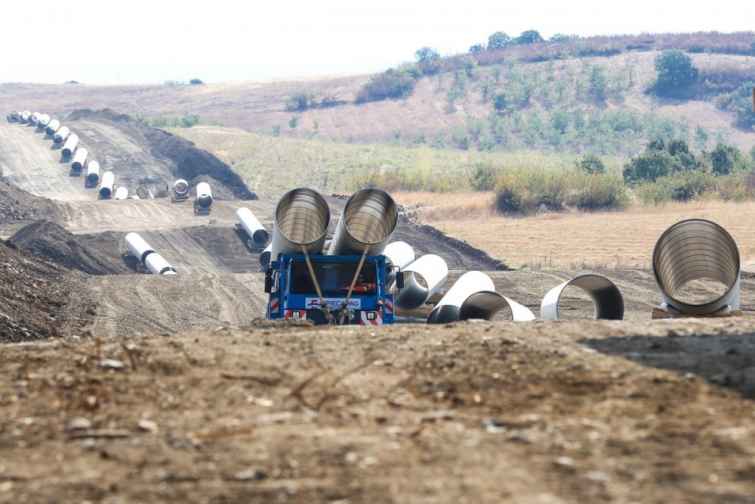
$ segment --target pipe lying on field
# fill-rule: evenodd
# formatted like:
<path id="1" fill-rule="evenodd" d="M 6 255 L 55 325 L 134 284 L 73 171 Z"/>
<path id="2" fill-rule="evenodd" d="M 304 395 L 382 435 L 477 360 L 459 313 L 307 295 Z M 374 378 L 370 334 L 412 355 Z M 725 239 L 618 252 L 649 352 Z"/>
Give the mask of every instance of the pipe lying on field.
<path id="1" fill-rule="evenodd" d="M 442 287 L 448 277 L 448 267 L 446 261 L 439 256 L 432 254 L 422 256 L 404 268 L 403 272 L 404 278 L 404 286 L 398 293 L 395 303 L 400 309 L 416 309 L 426 303 L 428 299 Z"/>
<path id="2" fill-rule="evenodd" d="M 61 126 L 56 132 L 53 137 L 54 143 L 59 144 L 63 143 L 69 136 L 71 132 L 69 128 L 65 126 Z"/>
<path id="3" fill-rule="evenodd" d="M 318 192 L 307 188 L 297 188 L 286 193 L 278 202 L 275 213 L 271 253 L 271 260 L 275 261 L 281 253 L 300 253 L 306 250 L 309 253 L 318 254 L 322 252 L 327 233 L 330 216 L 330 212 L 327 202 Z"/>
<path id="4" fill-rule="evenodd" d="M 28 123 L 30 120 L 31 116 L 31 112 L 27 110 L 26 110 L 21 113 L 21 122 L 26 123 Z"/>
<path id="5" fill-rule="evenodd" d="M 123 186 L 119 186 L 116 190 L 113 197 L 114 200 L 126 200 L 128 197 L 128 191 L 127 187 Z"/>
<path id="6" fill-rule="evenodd" d="M 80 174 L 85 164 L 87 159 L 88 153 L 87 149 L 83 148 L 78 148 L 75 153 L 72 162 L 71 167 L 74 173 Z"/>
<path id="7" fill-rule="evenodd" d="M 564 282 L 550 290 L 541 301 L 541 319 L 546 320 L 559 320 L 559 308 L 561 297 L 565 289 L 571 286 L 578 287 L 591 297 L 595 308 L 595 319 L 623 320 L 624 310 L 624 304 L 622 294 L 616 285 L 606 277 L 595 274 L 584 274 Z"/>
<path id="8" fill-rule="evenodd" d="M 60 123 L 59 120 L 55 119 L 51 119 L 49 123 L 46 128 L 46 131 L 47 135 L 52 136 L 57 132 L 60 127 Z"/>
<path id="9" fill-rule="evenodd" d="M 386 245 L 382 253 L 385 257 L 388 270 L 386 285 L 392 285 L 395 279 L 396 274 L 410 264 L 416 259 L 415 252 L 412 246 L 403 241 L 396 241 Z"/>
<path id="10" fill-rule="evenodd" d="M 142 263 L 150 253 L 154 253 L 155 251 L 139 234 L 132 232 L 125 234 L 125 239 L 129 254 L 136 258 Z"/>
<path id="11" fill-rule="evenodd" d="M 20 116 L 18 112 L 14 111 L 8 115 L 8 121 L 11 122 L 16 122 L 20 120 Z"/>
<path id="12" fill-rule="evenodd" d="M 86 185 L 89 187 L 94 187 L 98 184 L 100 177 L 100 167 L 99 163 L 95 160 L 91 160 L 87 162 L 86 181 Z"/>
<path id="13" fill-rule="evenodd" d="M 39 116 L 38 123 L 38 127 L 41 131 L 42 130 L 46 129 L 49 124 L 51 120 L 50 116 L 46 114 L 43 114 Z"/>
<path id="14" fill-rule="evenodd" d="M 79 138 L 76 134 L 72 133 L 68 137 L 63 146 L 61 152 L 64 157 L 71 157 L 74 152 L 77 148 L 79 143 Z"/>
<path id="15" fill-rule="evenodd" d="M 362 254 L 377 255 L 382 252 L 394 231 L 398 220 L 398 209 L 393 199 L 385 191 L 378 189 L 363 189 L 353 194 L 349 199 L 339 220 L 330 245 L 328 253 L 334 255 Z"/>
<path id="16" fill-rule="evenodd" d="M 262 247 L 266 245 L 269 239 L 269 234 L 264 227 L 249 208 L 243 207 L 237 209 L 236 214 L 241 227 L 247 235 L 252 244 L 256 247 Z"/>
<path id="17" fill-rule="evenodd" d="M 102 174 L 100 183 L 99 194 L 101 199 L 108 199 L 112 197 L 115 180 L 115 177 L 112 171 L 107 171 Z"/>
<path id="18" fill-rule="evenodd" d="M 34 125 L 35 125 L 38 123 L 40 114 L 36 112 L 32 113 L 34 114 L 31 114 L 28 120 L 29 124 Z"/>
<path id="19" fill-rule="evenodd" d="M 213 202 L 213 198 L 211 189 L 210 185 L 206 182 L 199 182 L 196 187 L 196 202 L 199 208 L 208 209 L 210 208 Z"/>
<path id="20" fill-rule="evenodd" d="M 176 270 L 159 254 L 137 233 L 132 232 L 125 235 L 125 239 L 129 254 L 136 258 L 141 263 L 153 274 L 160 275 L 176 275 Z"/>
<path id="21" fill-rule="evenodd" d="M 190 189 L 189 183 L 184 179 L 177 179 L 173 185 L 173 189 L 175 197 L 179 198 L 183 198 L 187 197 Z"/>
<path id="22" fill-rule="evenodd" d="M 495 292 L 495 286 L 491 278 L 484 273 L 477 271 L 470 271 L 461 276 L 435 306 L 428 318 L 430 324 L 446 323 L 473 318 L 490 320 L 499 312 L 507 307 L 511 308 L 513 321 L 530 321 L 535 319 L 534 314 L 526 307 Z"/>
<path id="23" fill-rule="evenodd" d="M 263 270 L 267 270 L 269 266 L 271 257 L 272 244 L 270 244 L 260 253 L 259 258 L 260 265 Z"/>
<path id="24" fill-rule="evenodd" d="M 656 243 L 653 254 L 653 271 L 662 296 L 664 308 L 684 314 L 693 315 L 705 315 L 727 310 L 738 310 L 740 305 L 740 257 L 737 245 L 732 236 L 722 227 L 714 222 L 702 219 L 690 219 L 678 222 L 664 232 Z M 721 292 L 710 293 L 701 303 L 682 292 L 684 287 L 696 280 L 706 280 L 716 282 L 722 286 Z"/>

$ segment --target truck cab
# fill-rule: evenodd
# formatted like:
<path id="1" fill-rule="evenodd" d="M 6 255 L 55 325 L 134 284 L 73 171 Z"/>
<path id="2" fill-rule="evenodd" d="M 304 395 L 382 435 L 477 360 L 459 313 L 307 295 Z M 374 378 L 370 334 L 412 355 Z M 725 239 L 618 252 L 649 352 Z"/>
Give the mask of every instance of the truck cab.
<path id="1" fill-rule="evenodd" d="M 281 254 L 270 266 L 266 274 L 265 291 L 270 294 L 266 314 L 267 318 L 273 320 L 285 319 L 310 320 L 317 324 L 381 325 L 394 323 L 394 311 L 393 296 L 389 291 L 388 279 L 389 273 L 385 257 L 381 255 L 365 257 L 363 265 L 359 271 L 360 256 L 309 255 L 310 261 L 323 297 L 318 296 L 317 288 L 303 254 Z M 353 281 L 354 285 L 351 296 L 346 300 Z M 354 277 L 359 269 L 355 282 Z"/>

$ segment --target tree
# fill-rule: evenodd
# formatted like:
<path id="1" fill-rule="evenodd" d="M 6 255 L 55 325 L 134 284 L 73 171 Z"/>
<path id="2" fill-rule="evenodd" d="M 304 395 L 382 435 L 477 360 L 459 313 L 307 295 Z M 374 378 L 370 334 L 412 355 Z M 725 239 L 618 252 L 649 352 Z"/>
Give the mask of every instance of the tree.
<path id="1" fill-rule="evenodd" d="M 696 83 L 698 78 L 699 72 L 694 66 L 690 57 L 680 50 L 670 50 L 662 52 L 656 59 L 655 64 L 657 79 L 654 87 L 657 95 L 670 97 L 682 96 L 686 93 L 690 86 Z"/>
<path id="2" fill-rule="evenodd" d="M 432 75 L 438 73 L 441 68 L 441 61 L 440 54 L 435 50 L 429 47 L 424 47 L 416 51 L 415 55 L 417 60 L 417 65 L 423 75 Z"/>
<path id="3" fill-rule="evenodd" d="M 660 177 L 664 177 L 672 173 L 673 169 L 673 159 L 666 151 L 646 151 L 645 153 L 636 157 L 631 159 L 625 166 L 623 170 L 623 177 L 626 183 L 649 182 L 653 182 Z"/>
<path id="4" fill-rule="evenodd" d="M 485 48 L 483 44 L 473 44 L 469 49 L 469 53 L 472 54 L 477 54 L 482 53 L 485 49 Z"/>
<path id="5" fill-rule="evenodd" d="M 512 43 L 511 37 L 509 37 L 506 33 L 498 31 L 492 34 L 488 37 L 488 41 L 487 50 L 495 50 L 502 49 L 508 46 Z"/>
<path id="6" fill-rule="evenodd" d="M 695 143 L 698 150 L 703 151 L 707 148 L 707 146 L 709 139 L 709 135 L 707 131 L 702 127 L 698 125 L 695 130 Z"/>
<path id="7" fill-rule="evenodd" d="M 567 42 L 577 38 L 577 37 L 573 35 L 559 34 L 554 34 L 549 40 L 550 42 L 557 43 Z"/>
<path id="8" fill-rule="evenodd" d="M 544 40 L 537 30 L 528 30 L 521 33 L 519 37 L 516 38 L 514 42 L 517 44 L 530 44 L 539 42 L 543 42 Z"/>
<path id="9" fill-rule="evenodd" d="M 607 91 L 607 80 L 603 68 L 598 66 L 593 66 L 590 72 L 588 93 L 596 102 L 605 103 Z"/>
<path id="10" fill-rule="evenodd" d="M 712 171 L 715 175 L 729 175 L 739 168 L 744 167 L 745 163 L 741 152 L 737 147 L 720 143 L 716 147 L 710 154 L 711 167 Z"/>
<path id="11" fill-rule="evenodd" d="M 750 156 L 752 161 L 755 162 L 755 146 L 753 146 L 750 151 Z"/>
<path id="12" fill-rule="evenodd" d="M 588 174 L 601 174 L 605 173 L 605 166 L 601 159 L 594 155 L 587 155 L 577 162 L 577 166 L 583 171 Z"/>
<path id="13" fill-rule="evenodd" d="M 493 99 L 493 104 L 496 111 L 500 112 L 504 112 L 508 107 L 508 99 L 504 93 L 500 93 L 495 95 Z"/>

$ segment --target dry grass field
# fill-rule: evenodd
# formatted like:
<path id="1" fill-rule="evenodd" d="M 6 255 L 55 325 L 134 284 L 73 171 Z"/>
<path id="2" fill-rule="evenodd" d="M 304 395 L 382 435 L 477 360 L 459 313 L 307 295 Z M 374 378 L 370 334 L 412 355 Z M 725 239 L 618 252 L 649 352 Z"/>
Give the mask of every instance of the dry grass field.
<path id="1" fill-rule="evenodd" d="M 493 198 L 492 193 L 458 193 L 453 195 L 425 193 L 401 193 L 395 195 L 399 202 L 412 208 L 421 221 L 432 225 L 453 236 L 464 240 L 515 267 L 545 268 L 556 267 L 582 268 L 587 267 L 649 267 L 655 241 L 667 227 L 680 220 L 688 218 L 703 218 L 712 220 L 724 226 L 737 240 L 744 264 L 755 260 L 755 202 L 737 203 L 707 201 L 651 207 L 633 207 L 625 211 L 588 213 L 580 212 L 547 213 L 530 217 L 504 217 L 493 213 L 491 209 Z"/>

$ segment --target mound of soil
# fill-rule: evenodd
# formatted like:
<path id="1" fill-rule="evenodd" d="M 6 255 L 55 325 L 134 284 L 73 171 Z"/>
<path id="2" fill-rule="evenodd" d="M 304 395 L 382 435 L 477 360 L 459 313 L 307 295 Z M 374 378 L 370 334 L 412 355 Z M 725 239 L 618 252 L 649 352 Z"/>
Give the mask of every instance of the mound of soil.
<path id="1" fill-rule="evenodd" d="M 53 201 L 37 196 L 31 194 L 0 178 L 0 224 L 10 224 L 18 222 L 31 221 L 42 219 L 53 221 L 59 220 L 59 208 Z"/>
<path id="2" fill-rule="evenodd" d="M 58 266 L 32 256 L 16 249 L 7 243 L 0 241 L 0 342 L 7 343 L 42 339 L 66 335 L 84 328 L 95 314 L 94 305 L 88 301 L 88 295 L 81 277 Z"/>
<path id="3" fill-rule="evenodd" d="M 117 128 L 133 141 L 138 144 L 153 157 L 166 164 L 170 173 L 160 177 L 165 179 L 161 183 L 148 175 L 141 183 L 146 186 L 151 184 L 156 188 L 161 188 L 179 178 L 187 179 L 193 186 L 200 181 L 208 181 L 212 187 L 214 197 L 218 199 L 237 199 L 248 200 L 257 199 L 256 194 L 249 189 L 239 175 L 234 172 L 231 167 L 210 153 L 198 148 L 191 142 L 159 129 L 151 127 L 125 114 L 121 114 L 109 109 L 96 111 L 85 109 L 73 111 L 67 118 L 68 121 L 97 121 Z M 131 159 L 118 166 L 117 171 L 127 165 L 132 170 L 137 169 L 139 163 Z M 92 138 L 89 142 L 94 143 L 96 139 Z"/>
<path id="4" fill-rule="evenodd" d="M 57 224 L 47 221 L 38 221 L 24 227 L 11 237 L 9 241 L 13 246 L 28 252 L 35 256 L 67 268 L 76 270 L 93 275 L 120 274 L 129 272 L 122 260 L 110 251 L 101 251 L 92 240 L 72 234 Z"/>

